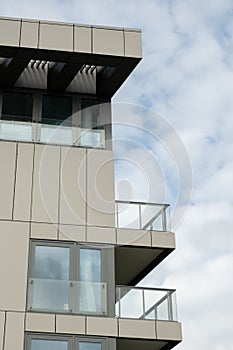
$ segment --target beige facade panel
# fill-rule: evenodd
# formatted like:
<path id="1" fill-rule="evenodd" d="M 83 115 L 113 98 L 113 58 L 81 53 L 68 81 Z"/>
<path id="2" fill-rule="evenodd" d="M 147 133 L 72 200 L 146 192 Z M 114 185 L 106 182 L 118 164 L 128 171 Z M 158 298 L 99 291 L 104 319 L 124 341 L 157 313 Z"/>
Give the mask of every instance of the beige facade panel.
<path id="1" fill-rule="evenodd" d="M 32 208 L 32 221 L 38 222 L 51 223 L 58 223 L 58 207 L 59 185 L 59 172 L 60 152 L 60 148 L 55 146 L 51 146 L 35 145 L 34 169 L 33 180 Z"/>
<path id="2" fill-rule="evenodd" d="M 32 181 L 33 163 L 34 145 L 30 144 L 22 143 L 18 143 L 18 151 L 16 172 L 15 191 L 14 206 L 13 219 L 15 220 L 30 221 L 31 203 Z"/>
<path id="3" fill-rule="evenodd" d="M 125 319 L 119 319 L 119 337 L 129 338 L 148 339 L 156 339 L 155 324 L 155 322 L 151 320 L 145 320 Z"/>
<path id="4" fill-rule="evenodd" d="M 92 28 L 90 27 L 80 26 L 76 26 L 75 24 L 74 29 L 74 51 L 77 52 L 82 52 L 91 53 L 92 49 L 91 41 L 92 39 Z"/>
<path id="5" fill-rule="evenodd" d="M 4 335 L 5 323 L 5 312 L 0 312 L 0 349 L 2 350 L 3 348 Z"/>
<path id="6" fill-rule="evenodd" d="M 20 32 L 21 22 L 20 20 L 12 19 L 6 19 L 0 18 L 0 45 L 13 46 L 17 46 L 19 45 L 20 37 Z"/>
<path id="7" fill-rule="evenodd" d="M 156 321 L 156 327 L 157 335 L 157 339 L 162 340 L 174 340 L 181 341 L 182 339 L 182 334 L 181 323 L 177 322 L 161 321 Z"/>
<path id="8" fill-rule="evenodd" d="M 103 243 L 116 244 L 116 235 L 115 228 L 96 227 L 87 227 L 87 240 L 88 242 Z"/>
<path id="9" fill-rule="evenodd" d="M 95 317 L 87 317 L 87 335 L 105 336 L 116 337 L 118 336 L 118 330 L 117 319 L 113 318 Z"/>
<path id="10" fill-rule="evenodd" d="M 136 57 L 141 58 L 142 56 L 142 47 L 141 32 L 137 31 L 127 31 L 127 29 L 124 33 L 125 37 L 125 56 L 130 57 Z"/>
<path id="11" fill-rule="evenodd" d="M 0 306 L 0 310 L 24 311 L 26 304 L 26 292 L 27 280 L 28 258 L 29 232 L 29 223 L 15 222 L 10 222 L 0 221 L 0 271 L 1 291 Z"/>
<path id="12" fill-rule="evenodd" d="M 115 227 L 115 204 L 114 181 L 114 156 L 112 151 L 105 151 L 93 149 L 87 151 L 87 224 L 94 226 L 102 226 Z"/>
<path id="13" fill-rule="evenodd" d="M 157 247 L 170 248 L 175 249 L 175 234 L 172 232 L 167 232 L 153 231 L 151 232 L 152 238 L 152 245 L 153 247 Z"/>
<path id="14" fill-rule="evenodd" d="M 31 313 L 27 313 L 26 316 L 26 331 L 35 332 L 55 332 L 55 315 L 53 314 L 49 314 Z"/>
<path id="15" fill-rule="evenodd" d="M 6 318 L 5 339 L 5 343 L 4 350 L 13 350 L 11 349 L 23 350 L 24 346 L 24 323 L 25 315 L 24 313 L 8 312 L 7 311 Z"/>
<path id="16" fill-rule="evenodd" d="M 114 55 L 119 56 L 124 56 L 124 33 L 122 29 L 116 30 L 93 27 L 93 53 L 98 54 Z"/>
<path id="17" fill-rule="evenodd" d="M 64 225 L 63 225 L 59 225 L 59 229 L 58 238 L 59 240 L 74 241 L 78 241 L 82 242 L 86 241 L 86 230 L 85 226 Z"/>
<path id="18" fill-rule="evenodd" d="M 61 152 L 61 167 L 60 190 L 60 224 L 83 225 L 86 223 L 86 149 L 76 148 L 62 147 Z"/>
<path id="19" fill-rule="evenodd" d="M 15 172 L 16 152 L 16 143 L 6 142 L 0 142 L 0 160 L 1 164 L 0 171 L 0 191 L 1 195 L 0 208 L 0 219 L 12 219 L 13 202 L 14 190 Z"/>
<path id="20" fill-rule="evenodd" d="M 76 334 L 85 334 L 85 316 L 65 315 L 56 315 L 56 331 L 57 333 Z"/>
<path id="21" fill-rule="evenodd" d="M 20 42 L 20 46 L 22 47 L 33 48 L 37 48 L 38 46 L 39 26 L 39 22 L 36 22 L 22 21 L 21 33 Z"/>
<path id="22" fill-rule="evenodd" d="M 41 24 L 40 22 L 39 43 L 39 48 L 42 49 L 56 50 L 67 51 L 73 51 L 73 26 L 71 25 L 59 24 L 46 23 L 42 22 Z"/>
<path id="23" fill-rule="evenodd" d="M 148 231 L 136 229 L 132 229 L 118 228 L 117 231 L 117 244 L 120 245 L 125 245 L 144 246 L 151 246 L 151 239 L 150 232 Z"/>
<path id="24" fill-rule="evenodd" d="M 58 236 L 58 225 L 56 224 L 52 224 L 36 223 L 32 223 L 31 226 L 31 238 L 37 239 L 52 240 L 57 240 Z"/>

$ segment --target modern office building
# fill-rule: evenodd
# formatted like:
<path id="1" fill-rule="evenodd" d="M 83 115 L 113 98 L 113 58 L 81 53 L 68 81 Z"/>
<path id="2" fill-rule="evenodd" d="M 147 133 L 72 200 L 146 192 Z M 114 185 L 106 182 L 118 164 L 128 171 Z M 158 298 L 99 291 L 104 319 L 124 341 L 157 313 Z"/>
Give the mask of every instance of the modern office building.
<path id="1" fill-rule="evenodd" d="M 142 279 L 175 249 L 174 233 L 169 231 L 166 204 L 142 203 L 115 201 L 114 186 L 114 158 L 111 141 L 111 98 L 141 60 L 141 31 L 134 29 L 93 26 L 7 18 L 0 18 L 0 257 L 0 350 L 163 350 L 172 348 L 181 341 L 181 325 L 176 318 L 175 290 L 136 287 Z"/>

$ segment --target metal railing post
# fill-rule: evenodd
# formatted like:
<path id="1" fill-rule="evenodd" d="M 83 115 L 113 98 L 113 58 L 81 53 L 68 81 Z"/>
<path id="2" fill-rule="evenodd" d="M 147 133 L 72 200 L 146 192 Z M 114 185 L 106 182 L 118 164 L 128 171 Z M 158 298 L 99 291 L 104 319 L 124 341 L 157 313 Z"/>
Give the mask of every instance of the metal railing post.
<path id="1" fill-rule="evenodd" d="M 142 216 L 141 209 L 141 204 L 139 204 L 139 229 L 142 229 L 142 219 L 141 214 Z"/>
<path id="2" fill-rule="evenodd" d="M 143 308 L 143 318 L 144 320 L 146 315 L 144 314 L 146 314 L 145 305 L 145 291 L 143 288 L 142 292 L 142 296 Z"/>
<path id="3" fill-rule="evenodd" d="M 172 303 L 171 292 L 169 291 L 167 292 L 168 304 L 168 317 L 169 321 L 173 321 L 173 310 Z"/>

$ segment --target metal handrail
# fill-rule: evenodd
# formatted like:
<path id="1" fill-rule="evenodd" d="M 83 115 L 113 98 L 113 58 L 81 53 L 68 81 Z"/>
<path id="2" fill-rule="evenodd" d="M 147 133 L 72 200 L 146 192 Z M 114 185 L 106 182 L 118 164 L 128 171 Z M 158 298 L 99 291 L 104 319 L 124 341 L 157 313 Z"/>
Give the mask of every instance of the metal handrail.
<path id="1" fill-rule="evenodd" d="M 124 308 L 122 311 L 122 301 L 124 304 L 124 298 L 130 291 L 137 290 L 141 290 L 142 292 L 141 297 L 140 295 L 141 301 L 142 311 L 141 316 L 134 317 L 131 318 L 142 319 L 147 319 L 147 317 L 153 310 L 154 312 L 153 319 L 160 319 L 158 315 L 158 307 L 167 301 L 166 308 L 166 315 L 165 319 L 169 321 L 176 321 L 176 303 L 174 306 L 174 302 L 172 299 L 172 295 L 177 291 L 174 289 L 154 288 L 146 287 L 142 287 L 120 286 L 116 286 L 116 303 L 118 303 L 118 309 L 119 317 L 125 317 L 130 318 L 132 317 L 128 315 L 124 316 Z M 167 293 L 163 296 L 151 306 L 146 310 L 146 305 L 145 300 L 146 302 L 145 293 L 147 291 L 156 291 L 163 292 Z M 128 305 L 124 306 L 126 310 L 131 306 L 129 301 Z"/>
<path id="2" fill-rule="evenodd" d="M 161 228 L 157 229 L 160 231 L 168 231 L 168 224 L 169 220 L 167 220 L 167 209 L 170 205 L 166 203 L 154 203 L 150 202 L 134 201 L 121 200 L 117 199 L 119 200 L 115 200 L 116 210 L 116 223 L 117 227 L 126 228 L 135 228 L 143 230 L 149 230 L 154 231 L 154 226 L 161 217 L 161 222 L 159 222 Z M 136 215 L 132 216 L 131 222 L 127 222 L 128 218 L 126 219 L 125 213 L 130 209 L 130 210 L 134 207 L 136 210 Z M 148 209 L 153 211 L 153 207 L 159 210 L 155 214 L 151 213 L 152 218 L 147 218 L 143 217 L 145 211 L 148 217 L 147 207 L 151 207 Z M 122 209 L 119 211 L 119 205 L 122 205 Z M 121 223 L 123 220 L 123 224 Z M 146 223 L 143 222 L 146 221 Z M 136 223 L 136 228 L 135 226 Z"/>

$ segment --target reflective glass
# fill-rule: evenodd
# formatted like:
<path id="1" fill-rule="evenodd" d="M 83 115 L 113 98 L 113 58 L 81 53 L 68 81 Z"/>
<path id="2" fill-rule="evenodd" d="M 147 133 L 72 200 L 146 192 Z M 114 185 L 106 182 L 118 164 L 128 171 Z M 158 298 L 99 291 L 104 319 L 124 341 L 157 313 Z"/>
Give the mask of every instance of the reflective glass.
<path id="1" fill-rule="evenodd" d="M 68 350 L 68 341 L 62 340 L 55 340 L 37 339 L 32 339 L 31 342 L 31 350 Z"/>
<path id="2" fill-rule="evenodd" d="M 32 114 L 33 98 L 32 94 L 27 93 L 5 92 L 3 96 L 3 100 L 2 113 L 1 119 L 8 120 L 12 120 L 25 122 L 32 121 Z"/>
<path id="3" fill-rule="evenodd" d="M 91 249 L 80 249 L 80 290 L 79 292 L 80 296 L 79 303 L 79 307 L 80 311 L 93 312 L 101 312 L 102 308 L 102 293 L 101 274 L 101 250 Z"/>
<path id="4" fill-rule="evenodd" d="M 99 121 L 99 102 L 98 100 L 90 99 L 82 99 L 81 102 L 81 127 L 86 129 L 90 129 L 99 127 L 98 123 Z"/>
<path id="5" fill-rule="evenodd" d="M 37 309 L 64 310 L 68 310 L 69 298 L 69 279 L 70 271 L 69 273 L 70 248 L 50 246 L 38 246 L 35 247 L 35 267 L 33 285 L 33 296 L 32 307 Z"/>
<path id="6" fill-rule="evenodd" d="M 102 350 L 102 343 L 100 342 L 92 342 L 80 341 L 79 344 L 79 350 Z"/>
<path id="7" fill-rule="evenodd" d="M 43 96 L 42 109 L 42 123 L 45 124 L 59 125 L 63 123 L 63 125 L 67 126 L 71 126 L 72 124 L 72 117 L 71 119 L 72 111 L 72 98 L 68 96 L 58 96 L 45 95 Z"/>

